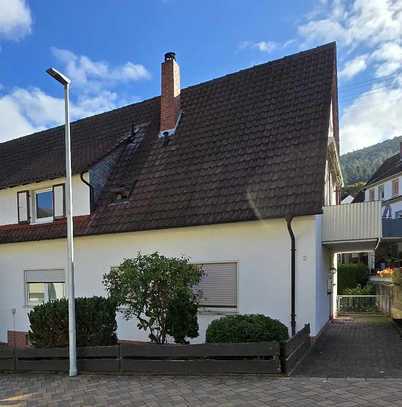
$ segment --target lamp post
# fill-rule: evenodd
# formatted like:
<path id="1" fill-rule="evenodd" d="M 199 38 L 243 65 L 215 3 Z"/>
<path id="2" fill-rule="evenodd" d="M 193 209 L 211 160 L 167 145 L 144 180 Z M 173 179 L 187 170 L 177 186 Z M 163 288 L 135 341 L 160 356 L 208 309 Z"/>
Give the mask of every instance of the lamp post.
<path id="1" fill-rule="evenodd" d="M 69 375 L 72 377 L 77 375 L 76 332 L 75 304 L 74 281 L 74 253 L 73 230 L 72 200 L 71 159 L 70 121 L 69 114 L 69 89 L 71 81 L 64 75 L 53 68 L 49 68 L 46 72 L 64 86 L 65 115 L 65 154 L 66 176 L 66 208 L 67 230 L 67 265 L 66 269 L 68 297 L 69 331 Z"/>

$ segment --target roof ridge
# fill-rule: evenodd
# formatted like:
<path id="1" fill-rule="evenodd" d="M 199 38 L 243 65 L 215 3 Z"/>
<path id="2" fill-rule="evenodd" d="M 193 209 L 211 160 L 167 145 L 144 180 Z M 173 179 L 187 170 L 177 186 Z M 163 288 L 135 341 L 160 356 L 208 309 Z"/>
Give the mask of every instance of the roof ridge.
<path id="1" fill-rule="evenodd" d="M 268 61 L 235 71 L 216 78 L 210 79 L 206 81 L 195 84 L 182 89 L 182 91 L 190 89 L 199 87 L 217 81 L 222 80 L 226 78 L 258 68 L 269 65 L 274 65 L 279 63 L 285 60 L 294 59 L 298 58 L 304 55 L 309 55 L 314 54 L 326 48 L 334 48 L 336 51 L 336 42 L 334 41 L 316 47 L 311 49 L 300 51 L 296 53 L 283 56 L 283 57 Z"/>

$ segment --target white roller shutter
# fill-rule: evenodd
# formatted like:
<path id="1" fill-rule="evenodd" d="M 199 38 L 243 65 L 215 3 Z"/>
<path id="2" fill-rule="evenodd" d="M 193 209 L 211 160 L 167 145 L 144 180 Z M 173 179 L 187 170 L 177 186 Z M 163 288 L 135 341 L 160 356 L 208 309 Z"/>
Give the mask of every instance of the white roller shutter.
<path id="1" fill-rule="evenodd" d="M 237 307 L 237 263 L 218 263 L 200 264 L 205 274 L 200 283 L 199 288 L 203 294 L 200 302 L 200 306 L 233 308 Z"/>
<path id="2" fill-rule="evenodd" d="M 50 283 L 65 282 L 65 271 L 62 269 L 54 269 L 50 270 L 25 270 L 25 283 L 34 283 L 38 282 L 43 283 Z"/>
<path id="3" fill-rule="evenodd" d="M 65 217 L 65 188 L 64 184 L 59 184 L 61 185 L 57 185 L 53 186 L 53 215 L 55 219 L 57 219 Z"/>
<path id="4" fill-rule="evenodd" d="M 21 191 L 17 193 L 17 201 L 18 219 L 18 223 L 28 223 L 30 220 L 30 212 L 29 195 L 29 191 Z"/>

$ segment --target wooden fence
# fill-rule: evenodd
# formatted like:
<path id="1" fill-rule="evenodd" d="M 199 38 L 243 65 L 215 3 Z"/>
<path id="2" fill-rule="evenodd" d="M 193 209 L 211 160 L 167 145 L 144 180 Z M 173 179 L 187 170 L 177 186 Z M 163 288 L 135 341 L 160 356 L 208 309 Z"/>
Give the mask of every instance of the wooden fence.
<path id="1" fill-rule="evenodd" d="M 204 374 L 208 375 L 230 373 L 256 373 L 275 374 L 280 373 L 280 346 L 278 342 L 263 342 L 259 343 L 229 344 L 173 345 L 138 344 L 124 344 L 107 347 L 92 347 L 78 348 L 77 361 L 79 372 L 107 372 L 139 374 L 194 375 Z M 2 348 L 0 352 L 0 370 L 21 372 L 32 371 L 64 372 L 68 371 L 68 348 L 48 348 L 40 349 L 32 348 L 22 349 Z"/>
<path id="2" fill-rule="evenodd" d="M 295 336 L 289 339 L 288 341 L 281 343 L 280 351 L 280 355 L 282 374 L 290 375 L 297 366 L 307 354 L 309 352 L 312 345 L 310 334 L 310 325 L 306 324 L 304 328 L 298 332 Z"/>
<path id="3" fill-rule="evenodd" d="M 259 373 L 266 374 L 290 373 L 310 348 L 310 326 L 306 325 L 296 336 L 283 343 L 274 342 L 215 344 L 168 345 L 146 344 L 122 344 L 114 346 L 78 348 L 77 361 L 79 372 L 85 372 L 175 375 L 205 375 L 238 373 L 249 374 Z M 45 372 L 68 372 L 68 348 L 36 348 L 14 349 L 0 346 L 0 371 L 11 371 L 24 372 L 28 371 Z"/>

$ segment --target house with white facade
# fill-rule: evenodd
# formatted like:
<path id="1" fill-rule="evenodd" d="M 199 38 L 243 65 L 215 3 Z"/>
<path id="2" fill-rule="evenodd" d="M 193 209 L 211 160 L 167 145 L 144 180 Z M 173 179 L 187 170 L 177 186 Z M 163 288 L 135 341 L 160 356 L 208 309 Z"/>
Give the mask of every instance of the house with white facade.
<path id="1" fill-rule="evenodd" d="M 382 202 L 384 208 L 382 217 L 390 219 L 402 218 L 402 192 L 401 188 L 402 182 L 402 142 L 400 148 L 400 152 L 387 159 L 383 163 L 370 179 L 367 183 L 364 189 L 364 201 L 373 201 L 377 200 Z"/>
<path id="2" fill-rule="evenodd" d="M 166 256 L 188 256 L 193 263 L 202 264 L 207 272 L 201 284 L 204 295 L 199 313 L 200 335 L 195 341 L 203 342 L 208 322 L 223 315 L 237 313 L 263 313 L 287 324 L 292 334 L 310 322 L 313 335 L 317 335 L 333 314 L 335 253 L 349 248 L 375 245 L 379 230 L 375 220 L 364 230 L 338 227 L 348 223 L 345 213 L 362 205 L 338 205 L 342 180 L 339 158 L 336 46 L 332 43 L 190 87 L 181 89 L 179 66 L 173 53 L 166 54 L 162 67 L 160 96 L 71 123 L 75 252 L 75 283 L 77 296 L 105 295 L 102 276 L 126 258 L 157 251 Z M 64 296 L 66 259 L 64 127 L 57 127 L 0 144 L 0 332 L 0 343 L 11 334 L 23 341 L 29 328 L 27 314 L 36 304 Z M 135 321 L 126 321 L 118 317 L 118 337 L 123 340 L 147 340 L 147 334 L 137 329 Z M 369 202 L 362 210 L 377 214 L 378 205 Z"/>
<path id="3" fill-rule="evenodd" d="M 353 202 L 379 202 L 382 207 L 382 245 L 379 245 L 379 249 L 376 254 L 377 260 L 383 257 L 398 259 L 402 259 L 402 142 L 400 148 L 400 152 L 392 156 L 386 160 L 382 164 L 369 180 L 362 191 L 358 195 Z M 373 269 L 374 263 L 374 255 L 371 261 Z"/>

